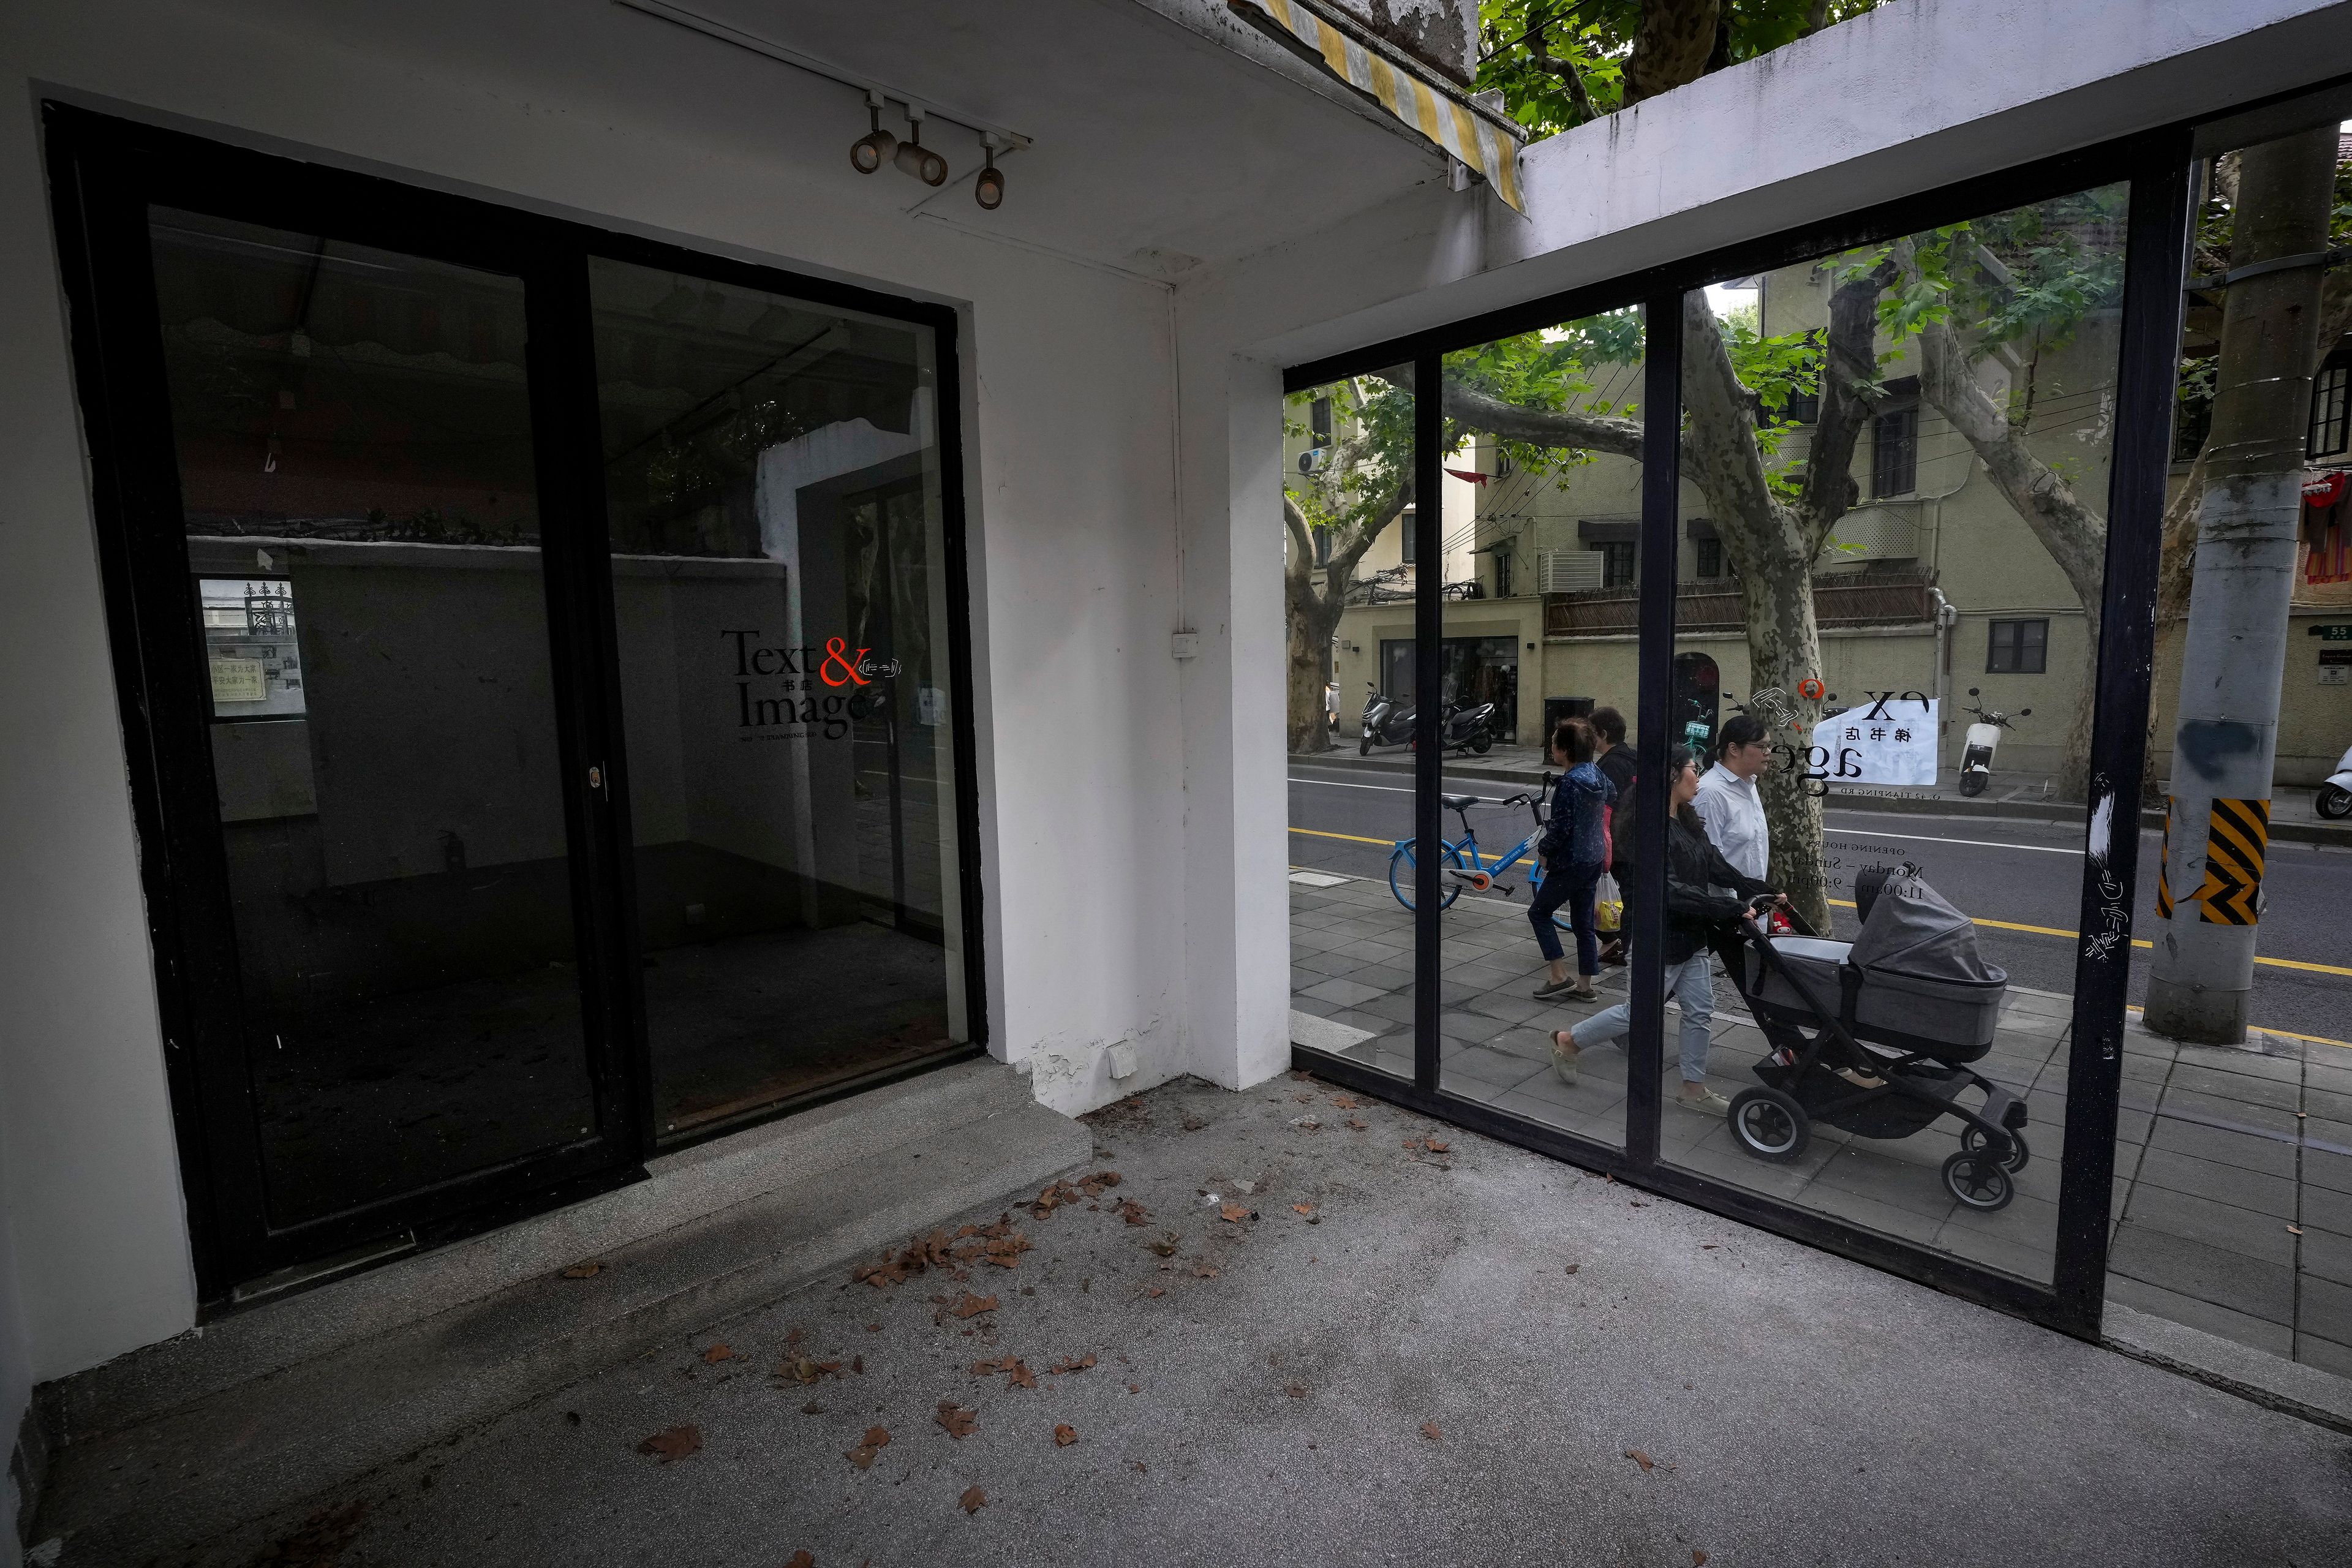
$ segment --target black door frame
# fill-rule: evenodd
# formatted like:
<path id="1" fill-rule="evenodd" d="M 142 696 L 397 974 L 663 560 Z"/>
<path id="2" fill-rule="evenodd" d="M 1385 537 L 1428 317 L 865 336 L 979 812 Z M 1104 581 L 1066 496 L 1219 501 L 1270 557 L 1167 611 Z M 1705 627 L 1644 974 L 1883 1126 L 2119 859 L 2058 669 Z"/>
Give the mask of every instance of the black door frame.
<path id="1" fill-rule="evenodd" d="M 1294 1045 L 1293 1065 L 1349 1087 L 2082 1337 L 2097 1337 L 2102 1316 L 2129 945 L 2086 942 L 2077 951 L 2063 1163 L 2052 1283 L 2043 1286 L 1662 1163 L 1659 1152 L 1664 1025 L 1664 767 L 1673 679 L 1679 491 L 1681 298 L 1689 289 L 2119 181 L 2130 184 L 2125 287 L 2091 777 L 2094 812 L 2105 800 L 2119 819 L 2137 823 L 2154 637 L 2153 609 L 2189 231 L 2193 126 L 2180 124 L 2038 161 L 1286 369 L 1285 394 L 1409 363 L 1415 386 L 1416 494 L 1437 494 L 1443 426 L 1436 396 L 1444 353 L 1608 310 L 1640 305 L 1646 318 L 1635 850 L 1626 1124 L 1622 1150 L 1445 1091 L 1440 1079 L 1441 896 L 1437 857 L 1416 858 L 1414 1073 L 1409 1081 L 1335 1054 Z M 1433 675 L 1421 680 L 1414 832 L 1424 844 L 1442 838 L 1433 651 L 1443 633 L 1438 573 L 1424 574 L 1416 600 L 1416 644 Z M 2137 868 L 2137 833 L 2110 863 L 2085 857 L 2081 931 L 2129 931 Z M 1423 559 L 1437 560 L 1440 530 L 1433 505 L 1415 513 Z"/>
<path id="2" fill-rule="evenodd" d="M 406 1235 L 422 1245 L 469 1233 L 642 1177 L 656 1142 L 640 970 L 588 277 L 596 255 L 909 322 L 933 332 L 963 967 L 970 1044 L 954 1053 L 777 1105 L 782 1115 L 982 1051 L 987 1030 L 956 312 L 952 308 L 773 268 L 45 102 L 43 130 L 76 387 L 89 456 L 97 541 L 123 728 L 172 1108 L 200 1300 L 213 1309 L 251 1279 Z M 151 203 L 313 234 L 518 278 L 524 289 L 534 462 L 543 517 L 573 519 L 541 534 L 585 1043 L 597 1115 L 593 1133 L 571 1144 L 302 1226 L 271 1231 L 263 1216 L 259 1142 L 236 1021 L 240 991 L 202 680 L 152 269 L 147 214 Z"/>

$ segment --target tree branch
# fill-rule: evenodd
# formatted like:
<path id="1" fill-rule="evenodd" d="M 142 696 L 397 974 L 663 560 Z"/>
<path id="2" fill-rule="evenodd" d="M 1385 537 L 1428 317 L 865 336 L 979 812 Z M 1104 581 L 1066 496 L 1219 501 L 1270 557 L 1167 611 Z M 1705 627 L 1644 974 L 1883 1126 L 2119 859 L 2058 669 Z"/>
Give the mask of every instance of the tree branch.
<path id="1" fill-rule="evenodd" d="M 1683 475 L 1700 488 L 1734 566 L 1743 577 L 1764 577 L 1790 560 L 1809 568 L 1812 552 L 1801 551 L 1786 510 L 1772 496 L 1756 437 L 1755 400 L 1737 376 L 1705 290 L 1692 289 L 1684 294 L 1684 403 L 1688 414 L 1680 453 Z"/>
<path id="2" fill-rule="evenodd" d="M 2023 435 L 1978 384 L 1958 337 L 1947 321 L 1927 322 L 1921 335 L 1921 391 L 1970 446 L 2002 494 L 2057 563 L 2088 613 L 2095 618 L 2104 591 L 2106 522 L 2102 515 L 2081 501 L 2056 471 L 2033 454 Z M 1895 252 L 1906 272 L 1915 267 L 1906 245 Z"/>
<path id="3" fill-rule="evenodd" d="M 1534 61 L 1538 68 L 1561 79 L 1568 89 L 1573 102 L 1587 123 L 1601 117 L 1589 94 L 1580 74 L 1572 60 L 1555 57 L 1549 52 L 1546 33 L 1550 18 L 1538 22 L 1529 34 Z"/>
<path id="4" fill-rule="evenodd" d="M 1877 301 L 1885 286 L 1896 274 L 1892 262 L 1839 286 L 1831 298 L 1822 374 L 1821 411 L 1809 447 L 1797 509 L 1814 550 L 1818 552 L 1831 526 L 1860 499 L 1851 469 L 1861 430 L 1872 414 L 1879 384 L 1875 347 Z"/>
<path id="5" fill-rule="evenodd" d="M 1640 419 L 1517 405 L 1475 389 L 1450 373 L 1444 376 L 1443 410 L 1444 416 L 1483 433 L 1538 447 L 1585 449 L 1640 460 L 1643 449 L 1643 426 Z M 1401 367 L 1388 376 L 1393 384 L 1412 392 L 1413 374 L 1410 367 Z"/>

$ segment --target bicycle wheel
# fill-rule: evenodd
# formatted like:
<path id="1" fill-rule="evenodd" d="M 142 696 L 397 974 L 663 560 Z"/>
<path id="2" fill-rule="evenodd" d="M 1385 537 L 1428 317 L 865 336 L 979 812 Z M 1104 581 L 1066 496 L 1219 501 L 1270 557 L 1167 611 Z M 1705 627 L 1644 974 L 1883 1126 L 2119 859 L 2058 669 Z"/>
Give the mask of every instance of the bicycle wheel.
<path id="1" fill-rule="evenodd" d="M 1393 895 L 1408 911 L 1415 908 L 1412 893 L 1416 863 L 1412 839 L 1399 844 L 1392 853 L 1389 867 L 1389 882 Z M 1460 895 L 1462 884 L 1448 879 L 1440 905 L 1441 910 L 1449 908 Z M 1448 845 L 1445 849 L 1444 864 L 1458 869 L 1468 869 L 1457 847 Z"/>

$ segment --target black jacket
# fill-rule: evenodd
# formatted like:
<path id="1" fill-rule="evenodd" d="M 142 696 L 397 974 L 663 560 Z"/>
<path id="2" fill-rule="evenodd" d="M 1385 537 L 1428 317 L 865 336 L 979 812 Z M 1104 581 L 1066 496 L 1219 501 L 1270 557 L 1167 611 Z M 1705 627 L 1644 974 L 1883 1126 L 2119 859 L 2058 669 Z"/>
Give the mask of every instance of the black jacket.
<path id="1" fill-rule="evenodd" d="M 1622 881 L 1632 864 L 1631 820 L 1637 755 L 1633 748 L 1620 742 L 1596 759 L 1596 765 L 1617 789 L 1612 821 L 1612 868 Z"/>
<path id="2" fill-rule="evenodd" d="M 1709 943 L 1716 927 L 1738 918 L 1748 899 L 1773 890 L 1765 882 L 1746 877 L 1729 864 L 1703 832 L 1675 817 L 1669 820 L 1667 835 L 1666 923 L 1663 959 L 1669 968 L 1684 963 Z"/>

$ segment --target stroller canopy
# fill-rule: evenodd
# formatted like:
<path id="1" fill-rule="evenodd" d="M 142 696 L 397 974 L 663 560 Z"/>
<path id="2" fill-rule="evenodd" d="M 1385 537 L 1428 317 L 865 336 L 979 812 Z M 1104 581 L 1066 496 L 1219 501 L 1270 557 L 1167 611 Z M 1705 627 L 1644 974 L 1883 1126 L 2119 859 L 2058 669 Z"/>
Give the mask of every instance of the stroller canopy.
<path id="1" fill-rule="evenodd" d="M 1973 922 L 1921 880 L 1882 876 L 1856 889 L 1864 921 L 1847 960 L 1865 972 L 1887 972 L 1912 978 L 1975 984 L 2006 984 L 2006 971 L 1987 962 L 1979 952 Z"/>

